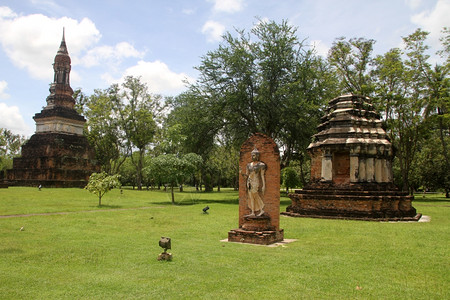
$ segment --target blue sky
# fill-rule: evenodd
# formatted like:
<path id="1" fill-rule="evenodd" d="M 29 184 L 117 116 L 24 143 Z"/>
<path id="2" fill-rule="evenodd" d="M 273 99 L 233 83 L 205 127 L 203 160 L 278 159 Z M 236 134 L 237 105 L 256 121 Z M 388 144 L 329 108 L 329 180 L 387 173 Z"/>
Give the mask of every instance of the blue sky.
<path id="1" fill-rule="evenodd" d="M 236 28 L 250 30 L 259 18 L 277 21 L 286 20 L 298 28 L 298 35 L 301 40 L 306 39 L 307 43 L 314 44 L 319 54 L 325 55 L 337 37 L 364 37 L 376 40 L 374 54 L 383 54 L 391 48 L 401 46 L 401 38 L 410 34 L 418 27 L 431 32 L 428 44 L 434 47 L 433 52 L 439 49 L 440 30 L 445 26 L 450 27 L 450 0 L 242 0 L 127 0 L 0 0 L 0 127 L 28 136 L 34 133 L 35 125 L 32 117 L 45 106 L 48 89 L 53 77 L 52 64 L 61 40 L 63 27 L 65 27 L 67 47 L 72 60 L 71 88 L 81 88 L 87 95 L 97 88 L 104 89 L 128 75 L 140 76 L 148 85 L 151 92 L 166 95 L 176 95 L 184 90 L 183 79 L 194 81 L 197 74 L 194 67 L 199 65 L 201 57 L 209 51 L 217 48 L 221 41 L 221 35 L 227 31 L 234 33 Z"/>

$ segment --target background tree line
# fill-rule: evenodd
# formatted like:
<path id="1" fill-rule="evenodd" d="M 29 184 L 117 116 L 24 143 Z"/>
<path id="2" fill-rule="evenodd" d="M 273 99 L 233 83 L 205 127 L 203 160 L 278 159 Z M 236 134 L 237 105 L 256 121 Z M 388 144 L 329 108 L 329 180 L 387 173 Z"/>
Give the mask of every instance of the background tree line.
<path id="1" fill-rule="evenodd" d="M 13 165 L 13 158 L 20 155 L 21 146 L 25 143 L 26 139 L 24 136 L 12 133 L 10 130 L 4 128 L 0 128 L 0 173 L 2 174 L 7 169 L 11 169 Z"/>
<path id="2" fill-rule="evenodd" d="M 282 155 L 281 161 L 287 188 L 304 185 L 309 179 L 309 157 L 305 150 L 309 144 L 329 100 L 345 93 L 359 94 L 370 97 L 384 121 L 387 132 L 396 152 L 394 163 L 395 182 L 405 190 L 430 189 L 444 189 L 450 191 L 450 169 L 448 148 L 450 124 L 449 113 L 449 62 L 450 36 L 448 27 L 442 30 L 442 49 L 438 52 L 442 62 L 431 65 L 427 40 L 428 33 L 419 29 L 403 39 L 403 47 L 391 49 L 384 54 L 373 56 L 374 39 L 337 37 L 325 59 L 305 40 L 300 39 L 295 28 L 286 21 L 278 22 L 259 20 L 250 31 L 242 30 L 225 34 L 219 47 L 202 56 L 199 65 L 195 67 L 199 73 L 197 81 L 187 85 L 187 91 L 174 97 L 164 97 L 149 93 L 148 88 L 139 78 L 129 77 L 120 85 L 116 84 L 87 96 L 80 91 L 76 93 L 77 109 L 88 119 L 85 134 L 95 149 L 103 170 L 110 174 L 121 174 L 121 183 L 141 187 L 182 186 L 185 182 L 210 192 L 213 187 L 229 186 L 237 188 L 239 148 L 251 133 L 262 132 L 272 137 L 280 147 Z M 177 174 L 170 178 L 166 171 L 170 169 Z"/>
<path id="3" fill-rule="evenodd" d="M 341 91 L 360 94 L 371 97 L 378 111 L 382 115 L 388 135 L 395 149 L 394 171 L 395 181 L 403 190 L 432 189 L 444 189 L 448 198 L 450 189 L 450 170 L 448 146 L 450 125 L 449 110 L 450 106 L 449 89 L 449 61 L 450 37 L 448 28 L 443 28 L 441 41 L 443 48 L 438 52 L 443 62 L 432 66 L 430 62 L 429 47 L 426 43 L 426 39 L 429 33 L 418 29 L 410 35 L 403 38 L 404 47 L 391 49 L 383 55 L 372 56 L 372 52 L 374 41 L 360 38 L 347 40 L 343 38 L 337 39 L 330 51 L 328 59 L 330 63 L 334 68 L 338 77 Z"/>

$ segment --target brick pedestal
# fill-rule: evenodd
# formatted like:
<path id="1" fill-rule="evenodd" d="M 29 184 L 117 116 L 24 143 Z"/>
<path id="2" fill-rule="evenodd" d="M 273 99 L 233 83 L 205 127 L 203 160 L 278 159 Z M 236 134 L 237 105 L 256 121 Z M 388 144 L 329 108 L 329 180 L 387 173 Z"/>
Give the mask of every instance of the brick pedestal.
<path id="1" fill-rule="evenodd" d="M 244 224 L 242 225 L 242 229 L 250 231 L 267 230 L 272 230 L 276 229 L 270 224 L 270 217 L 266 215 L 262 215 L 264 216 L 245 216 L 244 219 Z"/>
<path id="2" fill-rule="evenodd" d="M 249 243 L 253 244 L 268 245 L 278 242 L 283 241 L 284 233 L 283 229 L 275 231 L 251 231 L 240 229 L 235 229 L 228 232 L 228 241 L 231 242 Z"/>
<path id="3" fill-rule="evenodd" d="M 281 214 L 294 217 L 307 217 L 362 220 L 385 221 L 418 221 L 422 214 L 417 214 L 415 209 L 412 205 L 413 197 L 404 192 L 398 190 L 391 184 L 358 184 L 339 186 L 332 184 L 319 183 L 314 185 L 312 184 L 301 190 L 297 190 L 288 196 L 292 199 L 292 204 Z"/>

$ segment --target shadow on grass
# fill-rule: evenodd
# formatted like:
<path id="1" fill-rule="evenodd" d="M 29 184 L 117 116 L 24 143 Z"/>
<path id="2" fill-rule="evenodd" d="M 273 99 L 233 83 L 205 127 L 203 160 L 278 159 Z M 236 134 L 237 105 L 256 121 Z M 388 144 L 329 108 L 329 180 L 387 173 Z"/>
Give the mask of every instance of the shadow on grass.
<path id="1" fill-rule="evenodd" d="M 213 204 L 211 203 L 220 204 L 225 204 L 238 205 L 239 203 L 239 199 L 226 199 L 222 200 L 212 199 L 185 199 L 181 201 L 177 201 L 177 199 L 175 196 L 175 205 L 180 206 L 185 206 L 201 204 Z M 172 203 L 169 199 L 169 201 L 164 201 L 152 202 L 149 204 L 156 205 L 172 205 Z"/>
<path id="2" fill-rule="evenodd" d="M 124 207 L 120 205 L 109 205 L 101 204 L 103 205 L 98 206 L 100 205 L 95 206 L 96 208 L 103 209 L 118 209 Z"/>
<path id="3" fill-rule="evenodd" d="M 175 193 L 175 205 L 180 206 L 187 206 L 201 204 L 217 203 L 234 205 L 239 204 L 239 200 L 236 191 L 226 190 L 219 192 L 214 191 L 210 192 L 190 190 L 186 191 L 181 192 L 177 191 Z M 148 204 L 153 205 L 161 205 L 166 206 L 172 205 L 171 194 L 170 190 L 165 191 L 163 190 L 153 190 L 152 192 L 163 194 L 167 197 L 166 200 L 159 199 L 155 201 L 148 202 Z"/>
<path id="4" fill-rule="evenodd" d="M 17 248 L 7 248 L 5 249 L 0 249 L 0 253 L 3 254 L 18 254 L 23 253 L 25 252 L 21 249 Z"/>
<path id="5" fill-rule="evenodd" d="M 431 203 L 450 203 L 450 198 L 445 198 L 445 196 L 444 194 L 440 195 L 432 194 L 415 194 L 414 197 L 413 204 L 414 202 Z"/>
<path id="6" fill-rule="evenodd" d="M 236 191 L 206 192 L 184 191 L 186 192 L 177 192 L 175 195 L 175 205 L 180 206 L 187 206 L 201 204 L 220 204 L 239 205 L 239 199 Z M 167 201 L 153 201 L 148 204 L 155 205 L 172 205 L 171 199 L 170 192 L 160 191 L 163 193 L 167 193 L 168 197 Z M 291 200 L 287 197 L 281 194 L 280 206 L 287 205 L 291 205 Z M 229 195 L 233 193 L 233 196 Z M 235 198 L 231 197 L 235 196 Z"/>
<path id="7" fill-rule="evenodd" d="M 280 204 L 281 206 L 286 205 L 291 205 L 292 201 L 288 198 L 287 199 L 285 198 L 281 198 L 280 200 Z"/>
<path id="8" fill-rule="evenodd" d="M 413 201 L 413 203 L 417 202 L 424 203 L 450 203 L 450 200 L 442 200 L 438 199 L 440 200 L 434 199 L 423 199 L 415 197 Z"/>

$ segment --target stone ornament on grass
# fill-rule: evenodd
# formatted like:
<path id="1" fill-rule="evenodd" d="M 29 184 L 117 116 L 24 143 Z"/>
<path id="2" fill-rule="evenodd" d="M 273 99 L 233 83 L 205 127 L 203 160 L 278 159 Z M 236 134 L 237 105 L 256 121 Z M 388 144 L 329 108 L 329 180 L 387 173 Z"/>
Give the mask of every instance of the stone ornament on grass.
<path id="1" fill-rule="evenodd" d="M 169 237 L 161 237 L 161 239 L 159 241 L 159 246 L 165 250 L 157 256 L 159 257 L 156 259 L 159 261 L 163 260 L 167 261 L 171 261 L 173 256 L 172 255 L 172 254 L 167 252 L 168 249 L 171 249 L 171 238 Z"/>

